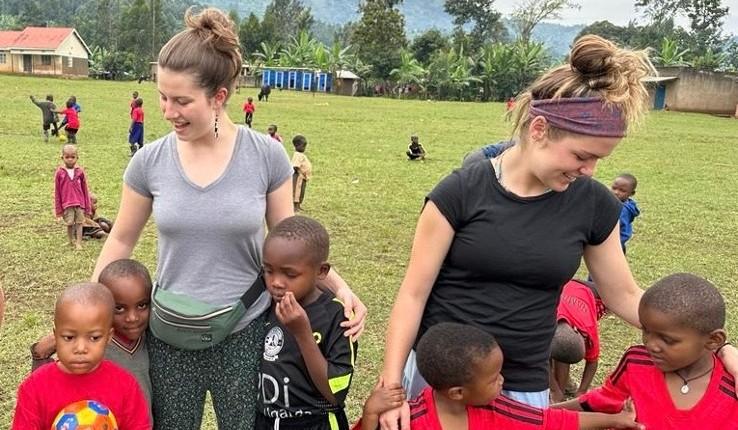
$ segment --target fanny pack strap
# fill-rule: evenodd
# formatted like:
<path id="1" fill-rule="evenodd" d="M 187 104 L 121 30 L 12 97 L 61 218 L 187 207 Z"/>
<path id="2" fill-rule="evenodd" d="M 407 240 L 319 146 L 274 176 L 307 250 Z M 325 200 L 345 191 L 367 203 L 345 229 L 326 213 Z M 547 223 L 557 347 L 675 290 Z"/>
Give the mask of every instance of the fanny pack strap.
<path id="1" fill-rule="evenodd" d="M 243 305 L 245 309 L 249 309 L 254 303 L 261 295 L 266 289 L 263 273 L 260 271 L 251 287 L 243 294 L 239 300 Z"/>

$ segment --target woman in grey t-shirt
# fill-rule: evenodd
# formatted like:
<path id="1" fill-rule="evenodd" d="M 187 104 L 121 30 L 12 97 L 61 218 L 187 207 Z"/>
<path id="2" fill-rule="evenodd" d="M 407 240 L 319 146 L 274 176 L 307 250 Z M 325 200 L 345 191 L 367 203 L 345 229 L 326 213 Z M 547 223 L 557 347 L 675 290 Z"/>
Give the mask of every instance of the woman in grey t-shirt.
<path id="1" fill-rule="evenodd" d="M 111 261 L 130 256 L 149 217 L 153 214 L 156 222 L 158 243 L 157 279 L 162 289 L 217 306 L 234 304 L 259 274 L 265 229 L 293 214 L 291 180 L 292 168 L 282 146 L 263 135 L 235 125 L 228 116 L 225 106 L 241 70 L 239 42 L 228 17 L 217 9 L 206 9 L 196 15 L 186 14 L 187 29 L 173 37 L 160 51 L 157 77 L 161 111 L 173 127 L 174 132 L 138 150 L 125 172 L 119 213 L 114 227 L 98 259 L 93 278 Z M 155 336 L 149 336 L 154 424 L 159 429 L 191 429 L 200 427 L 206 390 L 211 392 L 219 428 L 244 429 L 253 427 L 257 390 L 258 363 L 263 349 L 263 315 L 269 305 L 269 296 L 264 292 L 248 310 L 231 334 L 224 341 L 206 349 L 192 351 L 175 348 Z M 366 308 L 336 273 L 331 271 L 325 285 L 345 303 L 347 315 L 357 314 L 346 326 L 347 334 L 357 336 L 363 330 Z"/>

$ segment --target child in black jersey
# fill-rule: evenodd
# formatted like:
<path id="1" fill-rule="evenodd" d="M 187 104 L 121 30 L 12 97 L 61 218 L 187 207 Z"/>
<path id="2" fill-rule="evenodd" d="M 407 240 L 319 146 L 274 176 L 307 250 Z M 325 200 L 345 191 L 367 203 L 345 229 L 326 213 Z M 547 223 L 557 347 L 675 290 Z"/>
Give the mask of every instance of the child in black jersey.
<path id="1" fill-rule="evenodd" d="M 328 234 L 321 224 L 307 217 L 294 216 L 284 220 L 269 232 L 264 244 L 263 263 L 265 281 L 273 302 L 267 321 L 264 353 L 259 378 L 259 398 L 261 412 L 257 414 L 255 429 L 300 429 L 317 430 L 348 429 L 348 422 L 343 409 L 344 403 L 353 374 L 356 346 L 343 332 L 340 324 L 345 320 L 343 306 L 332 293 L 318 289 L 316 284 L 328 274 L 330 267 L 327 261 L 329 246 Z"/>

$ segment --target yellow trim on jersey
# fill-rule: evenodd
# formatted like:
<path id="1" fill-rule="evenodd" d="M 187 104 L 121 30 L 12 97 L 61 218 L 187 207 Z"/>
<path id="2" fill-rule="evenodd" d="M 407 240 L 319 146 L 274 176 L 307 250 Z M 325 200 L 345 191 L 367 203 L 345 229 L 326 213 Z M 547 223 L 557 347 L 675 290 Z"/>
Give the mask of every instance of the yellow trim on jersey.
<path id="1" fill-rule="evenodd" d="M 348 373 L 348 374 L 331 378 L 328 380 L 332 393 L 337 393 L 345 389 L 347 389 L 350 384 L 352 373 Z"/>
<path id="2" fill-rule="evenodd" d="M 351 356 L 351 366 L 354 367 L 355 365 L 355 355 L 354 342 L 349 339 L 349 345 Z M 339 304 L 343 307 L 344 305 L 342 301 L 337 298 L 334 297 L 333 300 L 334 301 Z M 355 315 L 353 311 L 352 310 L 350 319 L 349 320 L 353 319 Z"/>
<path id="3" fill-rule="evenodd" d="M 337 421 L 337 419 L 334 413 L 330 412 L 329 411 L 328 416 L 329 423 L 331 430 L 339 430 L 339 425 Z"/>

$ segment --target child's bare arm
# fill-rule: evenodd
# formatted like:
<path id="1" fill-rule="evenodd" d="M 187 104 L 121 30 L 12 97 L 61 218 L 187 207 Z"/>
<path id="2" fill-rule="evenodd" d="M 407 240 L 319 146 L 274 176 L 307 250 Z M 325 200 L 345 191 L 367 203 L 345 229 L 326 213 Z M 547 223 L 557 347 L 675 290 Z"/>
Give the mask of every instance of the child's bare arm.
<path id="1" fill-rule="evenodd" d="M 631 429 L 644 430 L 645 426 L 636 422 L 636 413 L 631 400 L 628 400 L 622 412 L 614 414 L 610 414 L 590 412 L 579 412 L 579 429 Z"/>
<path id="2" fill-rule="evenodd" d="M 582 378 L 579 387 L 576 392 L 576 396 L 579 396 L 587 392 L 595 376 L 598 365 L 598 361 L 596 360 L 591 362 L 587 361 L 584 368 Z"/>
<path id="3" fill-rule="evenodd" d="M 336 400 L 330 388 L 328 380 L 328 364 L 314 339 L 307 314 L 297 301 L 291 292 L 287 292 L 282 299 L 275 307 L 275 311 L 278 319 L 289 331 L 294 336 L 296 340 L 311 379 L 324 398 L 332 404 L 336 404 Z"/>
<path id="4" fill-rule="evenodd" d="M 577 398 L 566 401 L 557 403 L 550 404 L 550 408 L 559 409 L 565 409 L 577 411 L 583 411 L 583 409 L 578 398 Z"/>
<path id="5" fill-rule="evenodd" d="M 379 425 L 379 415 L 387 411 L 401 406 L 405 399 L 405 394 L 404 390 L 400 384 L 394 384 L 389 386 L 385 386 L 382 378 L 380 376 L 380 380 L 365 403 L 361 420 L 361 430 L 376 430 Z"/>

